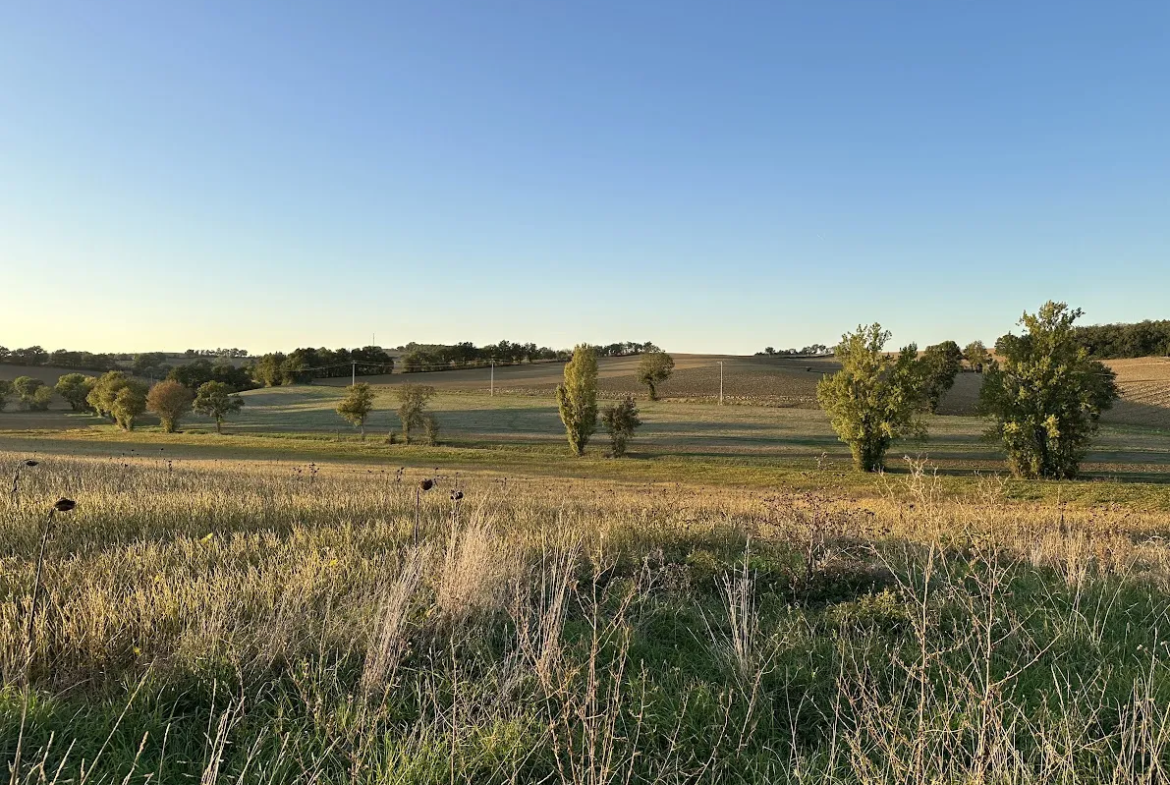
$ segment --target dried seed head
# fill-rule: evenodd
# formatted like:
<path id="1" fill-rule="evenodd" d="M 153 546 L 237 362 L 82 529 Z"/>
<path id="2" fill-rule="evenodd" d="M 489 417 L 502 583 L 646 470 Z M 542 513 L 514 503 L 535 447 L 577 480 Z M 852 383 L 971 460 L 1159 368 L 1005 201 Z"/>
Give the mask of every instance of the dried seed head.
<path id="1" fill-rule="evenodd" d="M 421 490 L 425 491 L 429 491 L 434 485 L 434 481 L 431 479 L 426 479 L 420 482 L 420 486 Z"/>
<path id="2" fill-rule="evenodd" d="M 68 512 L 74 510 L 77 505 L 76 501 L 63 497 L 54 502 L 53 509 L 58 512 Z"/>

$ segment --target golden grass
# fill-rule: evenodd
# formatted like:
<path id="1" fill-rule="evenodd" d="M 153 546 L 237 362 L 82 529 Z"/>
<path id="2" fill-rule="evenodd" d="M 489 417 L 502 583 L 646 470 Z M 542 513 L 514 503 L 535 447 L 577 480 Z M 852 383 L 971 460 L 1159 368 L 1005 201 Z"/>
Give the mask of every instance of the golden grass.
<path id="1" fill-rule="evenodd" d="M 1167 626 L 1165 594 L 1170 588 L 1170 523 L 1163 512 L 1011 502 L 993 479 L 965 498 L 953 498 L 923 470 L 889 480 L 888 492 L 868 500 L 801 492 L 407 470 L 403 474 L 354 464 L 51 457 L 23 474 L 17 495 L 0 502 L 0 673 L 10 686 L 29 676 L 37 698 L 26 761 L 41 763 L 15 778 L 33 783 L 65 755 L 48 733 L 77 741 L 93 772 L 94 737 L 103 701 L 126 702 L 122 754 L 106 757 L 92 781 L 120 782 L 128 771 L 218 781 L 432 782 L 437 781 L 617 783 L 627 781 L 1066 782 L 1118 773 L 1155 782 L 1170 748 L 1163 679 L 1170 657 L 1148 642 Z M 56 517 L 45 566 L 45 601 L 33 632 L 30 668 L 25 630 L 40 523 L 59 495 L 77 499 L 76 511 Z M 422 545 L 411 544 L 417 481 L 434 476 L 438 487 L 422 496 Z M 161 738 L 196 738 L 169 759 Z M 1132 628 L 1139 596 L 1146 631 Z M 20 456 L 0 452 L 0 466 L 14 466 Z M 466 494 L 458 508 L 448 494 L 456 486 Z"/>

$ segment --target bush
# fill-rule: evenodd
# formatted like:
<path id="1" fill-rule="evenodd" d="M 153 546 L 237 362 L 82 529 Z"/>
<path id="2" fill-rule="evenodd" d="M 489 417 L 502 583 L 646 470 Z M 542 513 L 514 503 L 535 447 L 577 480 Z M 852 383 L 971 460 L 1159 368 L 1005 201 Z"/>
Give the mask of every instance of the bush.
<path id="1" fill-rule="evenodd" d="M 637 407 L 632 397 L 628 396 L 617 403 L 607 406 L 602 412 L 602 421 L 609 435 L 611 443 L 611 456 L 616 457 L 621 457 L 625 455 L 628 441 L 634 436 L 636 429 L 642 424 Z"/>
<path id="2" fill-rule="evenodd" d="M 432 414 L 427 414 L 423 419 L 423 424 L 425 436 L 429 445 L 436 446 L 439 444 L 440 430 L 440 425 L 436 417 Z"/>

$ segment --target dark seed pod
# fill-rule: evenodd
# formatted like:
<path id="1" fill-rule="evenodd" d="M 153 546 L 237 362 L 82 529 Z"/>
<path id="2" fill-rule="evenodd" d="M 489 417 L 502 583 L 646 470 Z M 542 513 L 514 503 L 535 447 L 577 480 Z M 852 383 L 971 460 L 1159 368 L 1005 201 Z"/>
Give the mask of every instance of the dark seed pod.
<path id="1" fill-rule="evenodd" d="M 431 479 L 426 479 L 420 482 L 420 488 L 424 491 L 429 491 L 434 485 L 434 481 Z"/>
<path id="2" fill-rule="evenodd" d="M 76 501 L 63 497 L 54 502 L 53 509 L 58 512 L 68 512 L 74 510 L 77 505 Z"/>

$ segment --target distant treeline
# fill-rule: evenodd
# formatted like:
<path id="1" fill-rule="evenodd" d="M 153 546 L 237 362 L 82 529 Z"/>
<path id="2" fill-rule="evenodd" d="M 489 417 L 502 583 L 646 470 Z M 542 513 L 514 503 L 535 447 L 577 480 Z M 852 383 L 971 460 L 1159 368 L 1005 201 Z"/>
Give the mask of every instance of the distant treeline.
<path id="1" fill-rule="evenodd" d="M 1129 358 L 1170 355 L 1170 320 L 1147 320 L 1138 323 L 1093 325 L 1076 328 L 1079 342 L 1093 355 L 1102 359 L 1119 358 Z"/>
<path id="2" fill-rule="evenodd" d="M 767 347 L 762 351 L 756 352 L 756 356 L 795 356 L 826 355 L 832 353 L 832 347 L 821 344 L 815 344 L 801 349 L 790 348 L 778 350 L 771 346 Z"/>
<path id="3" fill-rule="evenodd" d="M 234 359 L 246 358 L 250 355 L 247 350 L 233 347 L 234 348 L 200 349 L 186 349 L 183 355 L 186 358 L 202 357 L 211 358 L 218 357 Z"/>
<path id="4" fill-rule="evenodd" d="M 515 343 L 505 340 L 480 347 L 470 342 L 464 342 L 452 345 L 424 345 L 413 343 L 400 347 L 402 372 L 407 373 L 486 367 L 490 365 L 514 365 L 544 361 L 568 362 L 572 355 L 572 350 L 539 347 L 534 343 Z M 598 356 L 614 357 L 639 354 L 658 350 L 654 343 L 622 342 L 593 347 Z"/>
<path id="5" fill-rule="evenodd" d="M 358 375 L 377 375 L 391 373 L 395 365 L 394 358 L 380 347 L 369 346 L 353 349 L 299 348 L 288 354 L 277 352 L 265 354 L 256 359 L 251 367 L 251 375 L 258 383 L 267 386 L 309 382 L 314 379 L 347 377 L 354 373 Z"/>
<path id="6" fill-rule="evenodd" d="M 118 368 L 117 356 L 112 354 L 96 354 L 88 352 L 60 349 L 50 353 L 41 347 L 36 345 L 25 348 L 11 350 L 0 345 L 0 363 L 31 366 L 48 366 L 75 369 L 105 371 Z"/>

